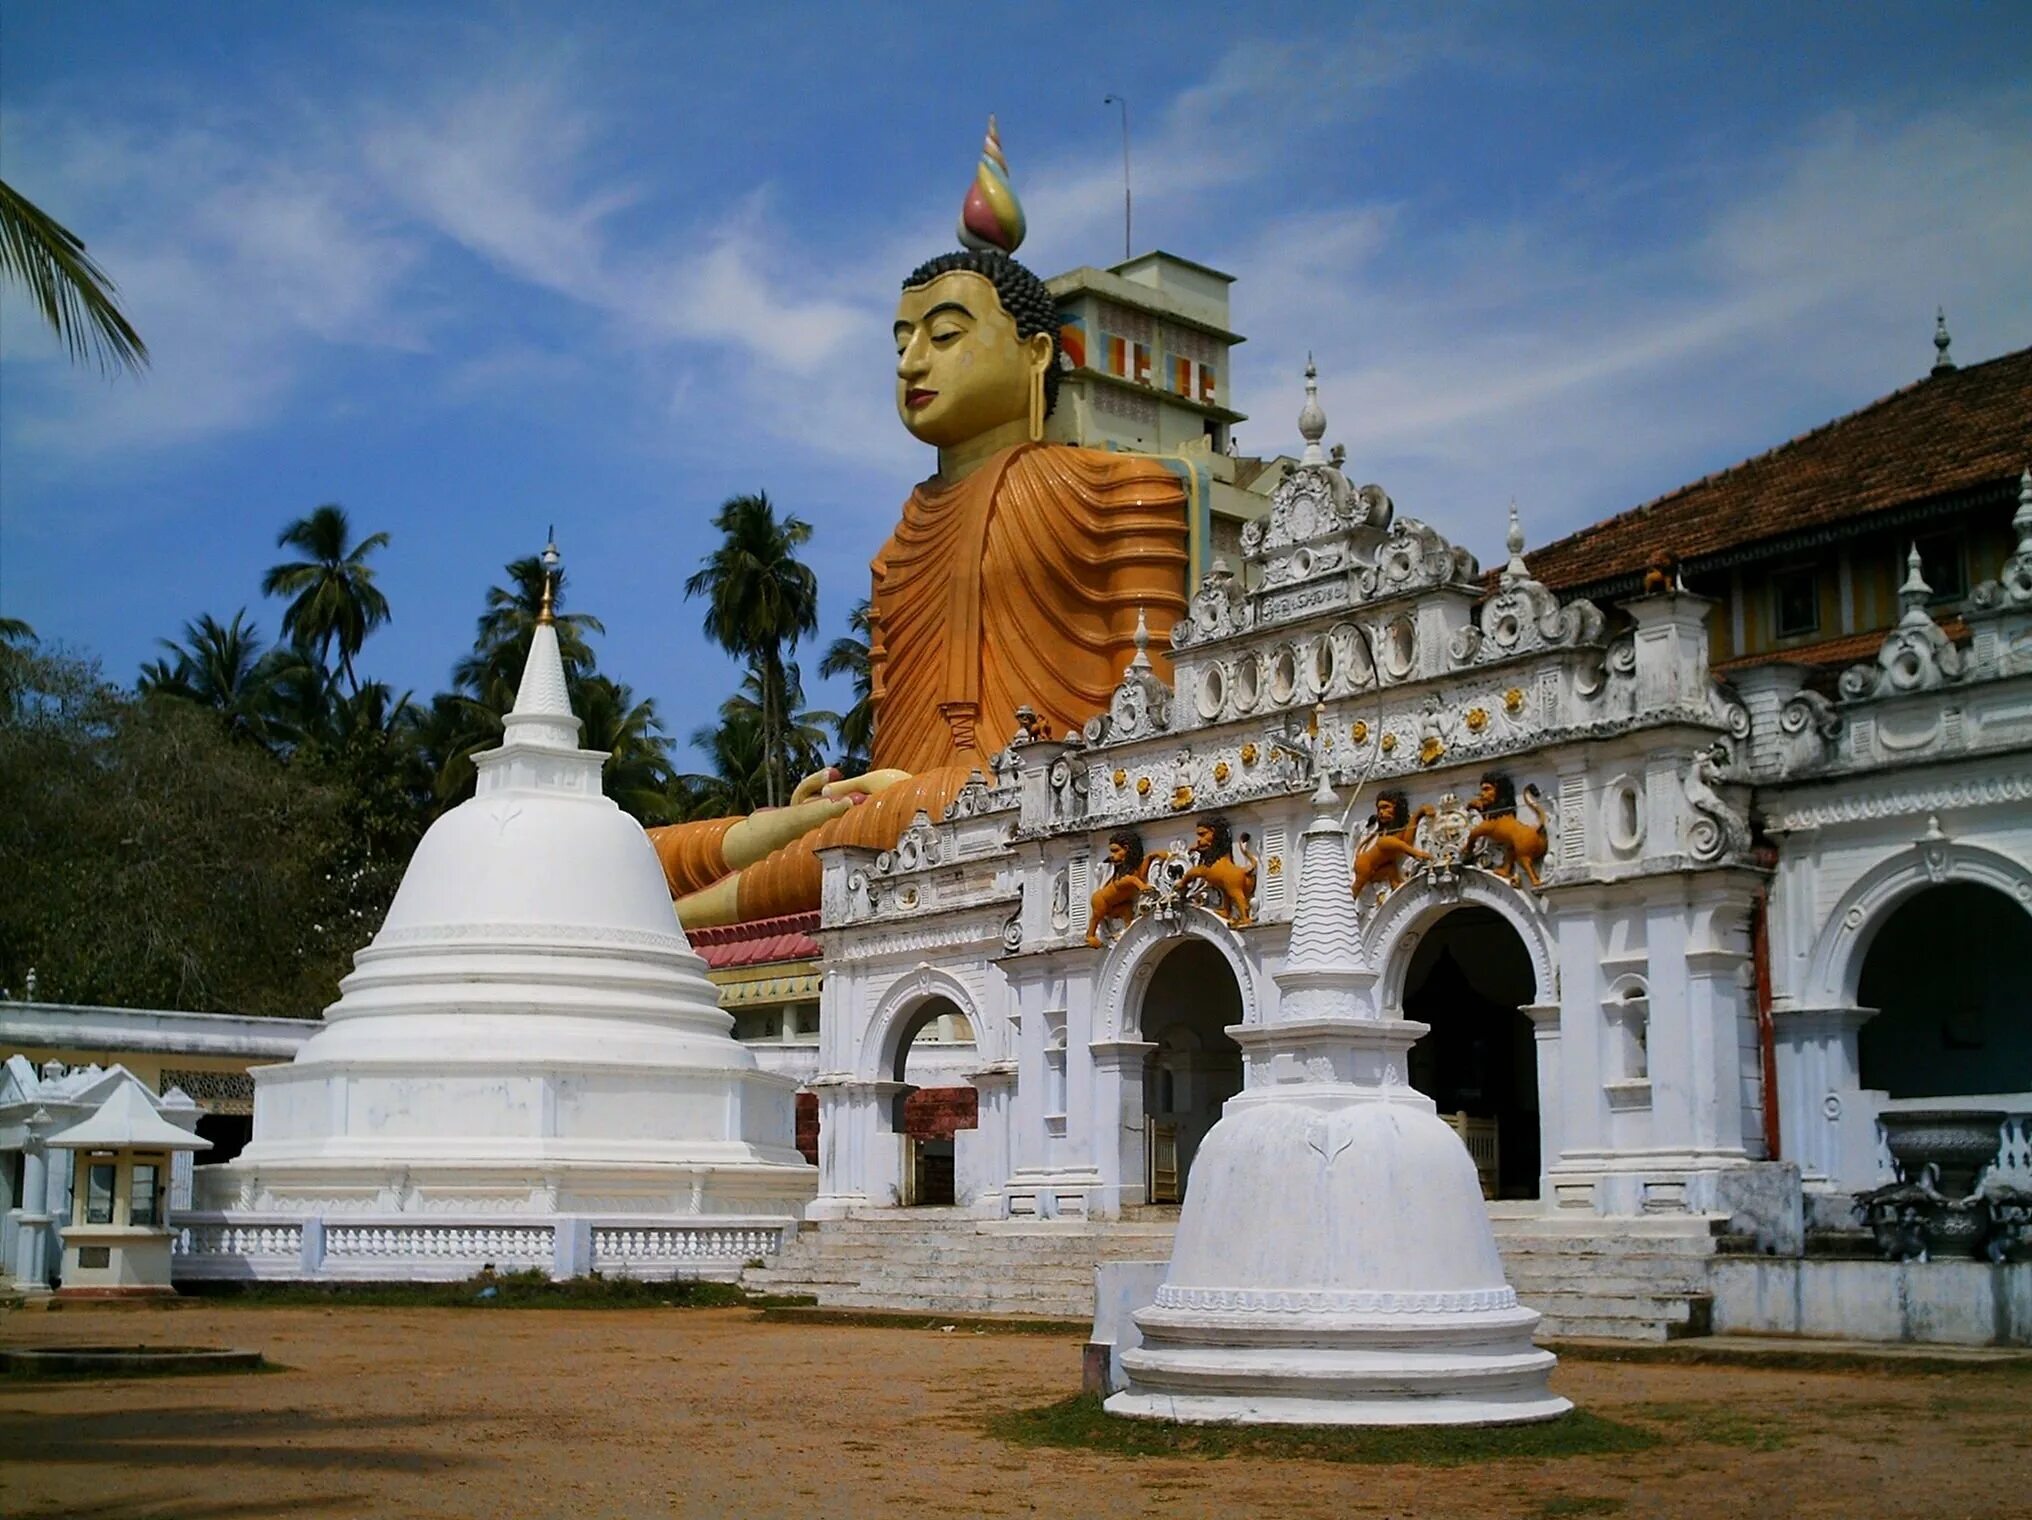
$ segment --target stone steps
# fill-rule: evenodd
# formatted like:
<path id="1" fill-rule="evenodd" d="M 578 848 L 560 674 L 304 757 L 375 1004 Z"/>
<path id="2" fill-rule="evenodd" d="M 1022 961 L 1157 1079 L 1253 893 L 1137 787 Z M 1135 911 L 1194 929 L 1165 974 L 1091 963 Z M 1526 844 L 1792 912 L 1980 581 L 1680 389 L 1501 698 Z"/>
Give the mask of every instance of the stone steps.
<path id="1" fill-rule="evenodd" d="M 1020 1314 L 1085 1320 L 1093 1314 L 1093 1268 L 1102 1261 L 1167 1259 L 1176 1220 L 1146 1216 L 1115 1223 L 980 1220 L 957 1209 L 896 1210 L 806 1225 L 767 1266 L 744 1271 L 742 1284 L 758 1292 L 811 1295 L 825 1308 L 956 1315 Z M 1712 1308 L 1705 1281 L 1718 1239 L 1715 1221 L 1667 1215 L 1612 1221 L 1519 1215 L 1492 1219 L 1507 1274 L 1521 1301 L 1542 1313 L 1539 1338 L 1592 1337 L 1655 1342 L 1708 1333 Z"/>

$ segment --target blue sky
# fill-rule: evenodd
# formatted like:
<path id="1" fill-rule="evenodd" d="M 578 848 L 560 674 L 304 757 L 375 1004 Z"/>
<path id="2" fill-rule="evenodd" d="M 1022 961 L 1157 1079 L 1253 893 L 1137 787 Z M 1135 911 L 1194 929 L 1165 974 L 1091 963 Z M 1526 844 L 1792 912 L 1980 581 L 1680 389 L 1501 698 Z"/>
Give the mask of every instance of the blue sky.
<path id="1" fill-rule="evenodd" d="M 894 420 L 887 329 L 900 276 L 944 248 L 992 108 L 1031 220 L 1023 257 L 1043 274 L 1120 255 L 1120 156 L 1111 89 L 1132 101 L 1138 251 L 1157 245 L 1232 272 L 1243 449 L 1294 449 L 1304 353 L 1317 352 L 1330 428 L 1355 473 L 1492 562 L 1513 495 L 1536 542 L 1637 503 L 1921 377 L 1939 302 L 1966 363 L 2032 343 L 2032 111 L 2022 6 L 1127 6 L 29 5 L 16 0 L 0 65 L 0 175 L 81 234 L 118 280 L 156 362 L 140 383 L 69 367 L 13 293 L 0 294 L 0 607 L 127 678 L 186 617 L 248 606 L 270 634 L 280 609 L 257 592 L 281 525 L 326 500 L 394 538 L 378 565 L 396 620 L 367 645 L 367 671 L 427 695 L 469 644 L 484 590 L 555 521 L 581 607 L 606 620 L 602 667 L 658 700 L 676 736 L 708 719 L 737 673 L 703 642 L 680 585 L 709 546 L 707 518 L 727 494 L 760 489 L 813 522 L 827 638 L 838 632 L 904 494 L 932 463 Z"/>

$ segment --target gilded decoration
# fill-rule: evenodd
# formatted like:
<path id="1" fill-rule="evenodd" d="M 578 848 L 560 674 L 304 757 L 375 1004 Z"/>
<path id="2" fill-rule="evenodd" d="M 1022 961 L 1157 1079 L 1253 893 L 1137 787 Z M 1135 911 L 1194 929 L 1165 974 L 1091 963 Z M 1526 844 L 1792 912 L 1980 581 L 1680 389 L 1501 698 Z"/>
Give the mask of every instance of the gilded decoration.
<path id="1" fill-rule="evenodd" d="M 1368 723 L 1362 720 L 1357 720 L 1351 727 L 1351 739 L 1354 744 L 1361 745 L 1367 742 L 1370 731 Z"/>
<path id="2" fill-rule="evenodd" d="M 1391 891 L 1425 874 L 1444 885 L 1458 880 L 1461 870 L 1476 869 L 1512 885 L 1542 886 L 1550 840 L 1551 816 L 1535 786 L 1526 785 L 1521 800 L 1530 817 L 1520 815 L 1519 796 L 1509 775 L 1493 771 L 1482 778 L 1472 802 L 1464 803 L 1451 791 L 1414 809 L 1405 790 L 1392 788 L 1378 793 L 1375 809 L 1355 843 L 1352 885 L 1357 901 L 1381 902 Z"/>
<path id="3" fill-rule="evenodd" d="M 1257 746 L 1252 742 L 1246 742 L 1241 746 L 1239 758 L 1244 766 L 1252 766 L 1256 763 L 1259 753 Z"/>
<path id="4" fill-rule="evenodd" d="M 1112 772 L 1112 782 L 1118 789 L 1126 786 L 1128 775 L 1126 769 L 1118 767 Z"/>
<path id="5" fill-rule="evenodd" d="M 1514 716 L 1522 712 L 1525 701 L 1525 694 L 1522 689 L 1514 686 L 1503 692 L 1503 703 L 1506 713 Z"/>
<path id="6" fill-rule="evenodd" d="M 1393 732 L 1385 732 L 1379 742 L 1381 750 L 1386 754 L 1394 753 L 1397 746 L 1397 735 Z"/>
<path id="7" fill-rule="evenodd" d="M 1230 777 L 1230 768 L 1224 760 L 1214 764 L 1213 775 L 1217 784 L 1224 784 Z"/>
<path id="8" fill-rule="evenodd" d="M 1160 849 L 1146 850 L 1140 832 L 1124 829 L 1111 836 L 1106 856 L 1109 878 L 1091 895 L 1087 944 L 1097 947 L 1110 941 L 1109 924 L 1115 924 L 1114 938 L 1141 917 L 1174 918 L 1188 903 L 1203 906 L 1234 928 L 1254 923 L 1252 900 L 1257 888 L 1258 868 L 1248 833 L 1235 837 L 1225 817 L 1215 815 L 1199 819 L 1190 848 L 1181 838 Z"/>
<path id="9" fill-rule="evenodd" d="M 1464 718 L 1465 725 L 1470 732 L 1478 734 L 1485 729 L 1489 721 L 1489 713 L 1483 708 L 1478 706 L 1468 710 Z"/>

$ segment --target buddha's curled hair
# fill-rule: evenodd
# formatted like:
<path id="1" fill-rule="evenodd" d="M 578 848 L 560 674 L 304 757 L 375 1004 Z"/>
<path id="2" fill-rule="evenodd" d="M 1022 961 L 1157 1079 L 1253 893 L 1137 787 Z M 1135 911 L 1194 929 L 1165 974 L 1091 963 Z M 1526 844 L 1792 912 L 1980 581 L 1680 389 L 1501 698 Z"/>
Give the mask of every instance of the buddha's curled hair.
<path id="1" fill-rule="evenodd" d="M 1016 260 L 998 251 L 956 251 L 928 260 L 909 275 L 901 287 L 906 290 L 919 288 L 950 272 L 972 272 L 989 280 L 1022 340 L 1041 332 L 1052 338 L 1052 352 L 1044 377 L 1047 416 L 1055 406 L 1061 375 L 1060 316 L 1057 304 L 1042 280 Z"/>

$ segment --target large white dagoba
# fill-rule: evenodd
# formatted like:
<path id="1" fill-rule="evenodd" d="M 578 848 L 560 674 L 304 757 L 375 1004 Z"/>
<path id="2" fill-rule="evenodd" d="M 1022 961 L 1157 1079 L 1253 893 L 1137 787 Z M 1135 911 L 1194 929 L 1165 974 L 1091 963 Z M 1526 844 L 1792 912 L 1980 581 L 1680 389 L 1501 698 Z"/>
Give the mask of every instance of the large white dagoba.
<path id="1" fill-rule="evenodd" d="M 437 820 L 420 844 L 379 933 L 359 955 L 321 1029 L 289 1064 L 255 1071 L 254 1140 L 233 1163 L 200 1171 L 199 1209 L 223 1210 L 222 1228 L 279 1217 L 317 1220 L 310 1236 L 342 1239 L 347 1262 L 313 1262 L 312 1240 L 300 1234 L 309 1276 L 344 1265 L 352 1275 L 413 1276 L 405 1256 L 537 1258 L 564 1273 L 644 1254 L 644 1228 L 700 1216 L 767 1229 L 698 1231 L 652 1255 L 762 1255 L 813 1194 L 815 1174 L 792 1147 L 794 1080 L 764 1073 L 741 1044 L 674 916 L 658 862 L 640 826 L 601 793 L 602 754 L 581 749 L 547 600 L 501 747 L 477 757 L 477 796 Z M 423 1236 L 405 1227 L 421 1214 L 438 1226 L 471 1220 L 475 1230 Z M 547 1225 L 532 1232 L 494 1229 L 505 1221 Z M 590 1232 L 562 1230 L 558 1216 L 577 1216 Z"/>
<path id="2" fill-rule="evenodd" d="M 1323 775 L 1301 846 L 1300 880 L 1280 1017 L 1253 1030 L 1233 1030 L 1259 1072 L 1203 1140 L 1185 1199 L 1169 1268 L 1153 1305 L 1134 1314 L 1143 1344 L 1121 1354 L 1129 1385 L 1105 1401 L 1112 1414 L 1193 1422 L 1376 1425 L 1513 1423 L 1553 1418 L 1572 1406 L 1546 1387 L 1556 1357 L 1532 1344 L 1539 1313 L 1521 1306 L 1506 1280 L 1472 1160 L 1459 1136 L 1437 1116 L 1433 1101 L 1407 1084 L 1406 1052 L 1428 1025 L 1378 1016 L 1363 995 L 1377 979 L 1363 963 L 1337 800 Z"/>

